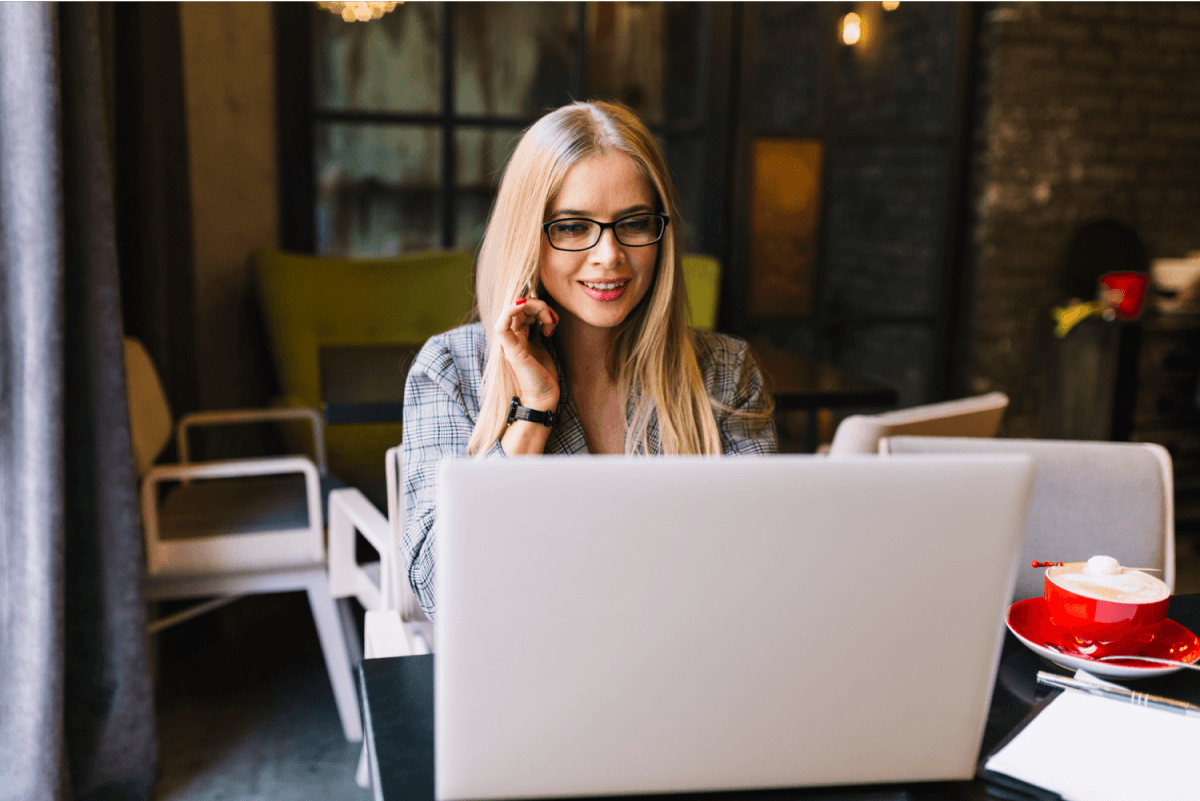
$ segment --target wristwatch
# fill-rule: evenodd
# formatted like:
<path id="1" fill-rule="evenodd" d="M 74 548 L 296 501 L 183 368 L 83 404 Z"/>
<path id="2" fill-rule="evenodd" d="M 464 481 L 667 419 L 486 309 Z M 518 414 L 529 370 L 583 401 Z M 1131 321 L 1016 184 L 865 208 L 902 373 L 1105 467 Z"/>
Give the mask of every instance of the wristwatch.
<path id="1" fill-rule="evenodd" d="M 556 411 L 539 411 L 520 405 L 518 396 L 513 396 L 510 404 L 510 408 L 506 423 L 511 424 L 516 420 L 523 420 L 542 424 L 549 428 L 553 426 L 557 418 Z"/>

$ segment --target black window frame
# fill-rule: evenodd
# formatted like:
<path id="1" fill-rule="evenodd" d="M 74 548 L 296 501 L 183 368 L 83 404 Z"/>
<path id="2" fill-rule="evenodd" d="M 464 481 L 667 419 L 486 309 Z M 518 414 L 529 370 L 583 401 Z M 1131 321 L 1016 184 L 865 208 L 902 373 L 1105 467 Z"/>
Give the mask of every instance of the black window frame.
<path id="1" fill-rule="evenodd" d="M 454 2 L 442 2 L 439 38 L 439 64 L 442 75 L 440 109 L 435 113 L 406 113 L 363 111 L 333 111 L 316 108 L 313 95 L 313 21 L 316 13 L 326 13 L 310 3 L 279 3 L 275 7 L 277 110 L 280 205 L 279 242 L 284 251 L 314 254 L 317 247 L 315 214 L 317 195 L 314 155 L 316 126 L 329 123 L 363 123 L 437 127 L 442 138 L 439 175 L 441 248 L 455 248 L 457 198 L 462 190 L 457 185 L 454 140 L 455 132 L 464 128 L 525 129 L 541 116 L 520 116 L 463 114 L 455 111 L 454 48 L 455 15 L 462 12 Z M 700 143 L 703 149 L 701 219 L 688 221 L 693 237 L 690 250 L 709 252 L 726 259 L 729 224 L 726 198 L 731 177 L 728 126 L 731 117 L 732 3 L 702 4 L 706 20 L 701 32 L 707 44 L 695 54 L 705 83 L 706 113 L 699 125 L 652 124 L 647 127 L 665 143 L 682 138 Z M 589 98 L 587 16 L 589 3 L 575 2 L 577 68 L 569 90 L 570 98 Z"/>

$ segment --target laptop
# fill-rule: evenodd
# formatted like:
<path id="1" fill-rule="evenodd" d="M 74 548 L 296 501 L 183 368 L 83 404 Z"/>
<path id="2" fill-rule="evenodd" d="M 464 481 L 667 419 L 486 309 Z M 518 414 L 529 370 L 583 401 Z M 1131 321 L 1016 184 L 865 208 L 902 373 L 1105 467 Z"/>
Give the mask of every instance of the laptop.
<path id="1" fill-rule="evenodd" d="M 438 470 L 438 650 L 435 661 L 435 787 L 438 800 L 583 796 L 966 779 L 974 775 L 1004 633 L 1003 619 L 1014 584 L 1034 466 L 1024 455 L 828 458 L 806 456 L 633 458 L 613 456 L 443 461 Z"/>

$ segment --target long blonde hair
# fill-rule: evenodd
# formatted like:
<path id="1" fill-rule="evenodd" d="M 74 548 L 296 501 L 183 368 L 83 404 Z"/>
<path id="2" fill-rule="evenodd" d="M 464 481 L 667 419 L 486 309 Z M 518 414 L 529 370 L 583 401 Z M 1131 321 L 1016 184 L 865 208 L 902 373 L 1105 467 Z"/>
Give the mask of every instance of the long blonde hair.
<path id="1" fill-rule="evenodd" d="M 672 220 L 659 244 L 658 264 L 650 291 L 619 327 L 610 367 L 617 377 L 618 391 L 635 406 L 625 439 L 625 453 L 648 453 L 650 424 L 657 420 L 661 454 L 720 454 L 719 431 L 696 359 L 693 333 L 687 322 L 687 301 L 675 231 L 681 223 L 675 189 L 655 139 L 632 111 L 618 103 L 576 102 L 545 115 L 525 132 L 506 167 L 478 256 L 476 271 L 476 307 L 488 339 L 489 350 L 480 413 L 468 445 L 468 453 L 484 454 L 502 433 L 515 384 L 492 328 L 501 310 L 524 295 L 537 298 L 541 289 L 539 269 L 543 220 L 569 169 L 584 159 L 617 152 L 629 156 L 653 185 L 663 210 Z"/>

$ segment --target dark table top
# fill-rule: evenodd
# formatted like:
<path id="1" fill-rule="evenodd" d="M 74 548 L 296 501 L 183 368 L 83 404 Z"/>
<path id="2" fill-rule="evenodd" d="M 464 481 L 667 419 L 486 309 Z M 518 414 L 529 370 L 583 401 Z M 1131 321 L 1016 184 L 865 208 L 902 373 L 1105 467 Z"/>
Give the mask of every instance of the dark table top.
<path id="1" fill-rule="evenodd" d="M 434 659 L 433 655 L 363 660 L 359 672 L 366 716 L 366 734 L 376 774 L 373 783 L 377 799 L 412 801 L 433 800 L 433 685 Z M 997 789 L 978 778 L 972 781 L 681 794 L 630 797 L 668 801 L 927 801 L 995 801 Z M 1010 634 L 1006 636 L 980 754 L 990 754 L 1048 692 L 1035 682 L 1037 670 L 1052 670 L 1066 675 L 1074 672 L 1044 662 Z M 1195 701 L 1200 700 L 1200 686 L 1194 671 L 1182 670 L 1167 676 L 1140 680 L 1133 686 L 1139 691 Z M 1200 629 L 1200 593 L 1173 597 L 1169 616 L 1194 632 Z"/>
<path id="2" fill-rule="evenodd" d="M 389 344 L 385 345 L 329 345 L 320 347 L 319 368 L 324 416 L 328 424 L 365 423 L 402 423 L 404 387 L 408 372 L 422 344 Z"/>
<path id="3" fill-rule="evenodd" d="M 755 353 L 780 410 L 803 410 L 865 406 L 894 406 L 898 399 L 896 390 L 856 375 L 836 366 L 772 344 L 764 340 L 753 339 L 748 342 Z"/>
<path id="4" fill-rule="evenodd" d="M 320 372 L 324 412 L 327 423 L 396 423 L 402 420 L 404 382 L 420 344 L 323 346 L 320 351 Z M 762 340 L 751 340 L 752 345 L 780 411 L 866 406 L 887 407 L 897 403 L 897 391 L 831 365 Z"/>

